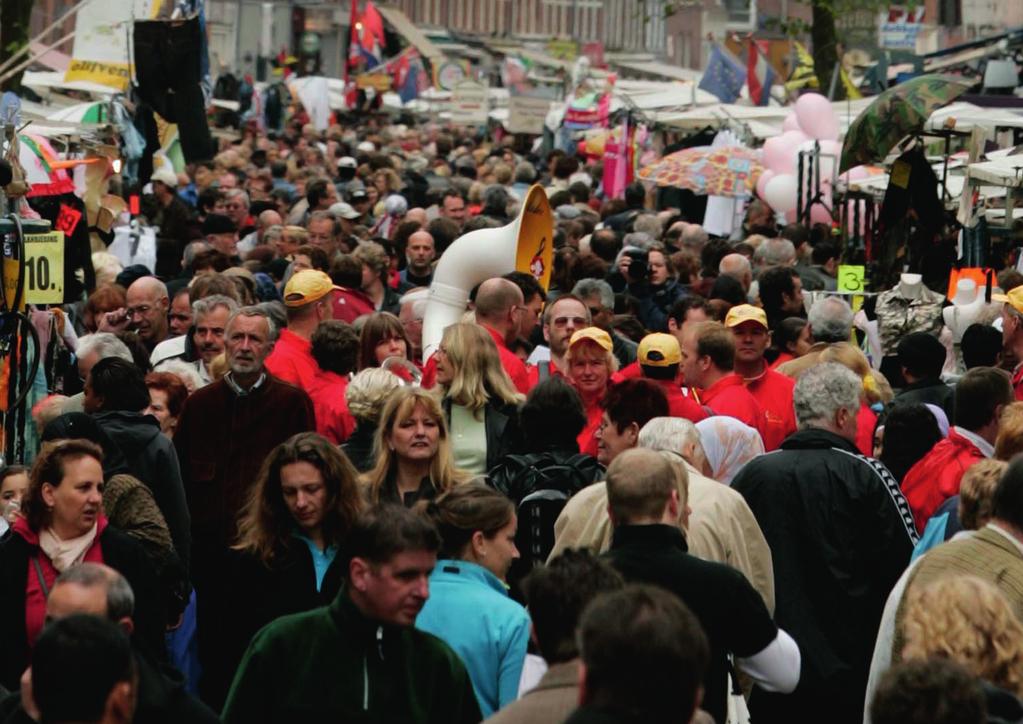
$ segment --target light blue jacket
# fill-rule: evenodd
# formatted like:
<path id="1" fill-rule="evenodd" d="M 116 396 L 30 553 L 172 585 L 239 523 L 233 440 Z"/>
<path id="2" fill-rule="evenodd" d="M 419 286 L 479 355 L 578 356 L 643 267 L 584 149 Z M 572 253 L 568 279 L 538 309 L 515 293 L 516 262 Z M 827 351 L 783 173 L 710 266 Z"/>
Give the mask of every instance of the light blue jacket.
<path id="1" fill-rule="evenodd" d="M 524 608 L 509 597 L 505 585 L 485 568 L 467 561 L 443 559 L 438 561 L 430 579 L 429 597 L 416 622 L 416 627 L 440 637 L 459 655 L 468 670 L 484 719 L 516 699 L 530 633 L 530 619 Z"/>

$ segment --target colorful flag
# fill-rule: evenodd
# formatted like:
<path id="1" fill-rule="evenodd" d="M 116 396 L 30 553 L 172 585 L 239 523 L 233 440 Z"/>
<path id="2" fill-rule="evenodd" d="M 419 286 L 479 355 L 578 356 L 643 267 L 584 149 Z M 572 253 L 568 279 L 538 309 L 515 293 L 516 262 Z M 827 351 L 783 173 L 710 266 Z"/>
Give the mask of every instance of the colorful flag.
<path id="1" fill-rule="evenodd" d="M 698 87 L 718 97 L 722 102 L 729 103 L 733 102 L 739 97 L 742 87 L 746 81 L 746 70 L 738 59 L 720 45 L 715 44 L 713 48 L 705 71 Z"/>
<path id="2" fill-rule="evenodd" d="M 819 89 L 819 82 L 815 70 L 813 59 L 805 47 L 797 41 L 794 45 L 796 53 L 796 60 L 785 86 L 787 90 L 796 90 L 806 88 Z"/>
<path id="3" fill-rule="evenodd" d="M 359 30 L 359 47 L 362 58 L 365 60 L 367 69 L 371 69 L 382 63 L 383 47 L 387 44 L 384 36 L 383 19 L 371 0 L 366 5 L 361 17 L 356 26 Z"/>
<path id="4" fill-rule="evenodd" d="M 761 42 L 749 38 L 749 52 L 747 68 L 747 81 L 751 100 L 758 106 L 767 106 L 770 99 L 770 90 L 775 80 L 775 74 L 763 51 Z"/>
<path id="5" fill-rule="evenodd" d="M 850 100 L 855 100 L 863 97 L 862 93 L 859 89 L 853 82 L 844 67 L 840 66 L 840 77 L 845 93 L 846 98 Z"/>
<path id="6" fill-rule="evenodd" d="M 394 78 L 393 88 L 397 92 L 403 103 L 414 99 L 429 86 L 428 78 L 420 55 L 416 48 L 411 47 L 386 64 L 386 69 Z"/>

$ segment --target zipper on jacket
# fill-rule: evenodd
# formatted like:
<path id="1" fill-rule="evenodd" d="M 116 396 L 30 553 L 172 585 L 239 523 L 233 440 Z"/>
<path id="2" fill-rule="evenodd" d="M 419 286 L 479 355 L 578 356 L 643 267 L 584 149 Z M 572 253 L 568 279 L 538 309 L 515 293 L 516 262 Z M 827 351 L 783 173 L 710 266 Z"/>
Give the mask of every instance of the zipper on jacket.
<path id="1" fill-rule="evenodd" d="M 369 688 L 368 665 L 368 655 L 364 655 L 364 687 L 363 710 L 368 712 L 369 708 Z M 383 651 L 383 627 L 379 626 L 376 633 L 376 637 L 378 652 L 382 662 L 384 658 Z"/>

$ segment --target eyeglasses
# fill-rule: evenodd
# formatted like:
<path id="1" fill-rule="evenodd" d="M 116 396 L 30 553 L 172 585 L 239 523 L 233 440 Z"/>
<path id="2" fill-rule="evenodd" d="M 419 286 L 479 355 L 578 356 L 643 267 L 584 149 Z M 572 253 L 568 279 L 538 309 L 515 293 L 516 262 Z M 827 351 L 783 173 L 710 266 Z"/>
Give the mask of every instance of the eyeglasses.
<path id="1" fill-rule="evenodd" d="M 602 313 L 604 307 L 589 307 L 589 311 L 591 315 L 591 317 L 595 317 Z"/>
<path id="2" fill-rule="evenodd" d="M 128 318 L 134 318 L 136 315 L 141 316 L 145 316 L 151 311 L 152 307 L 148 305 L 141 305 L 136 307 L 129 307 L 125 309 Z"/>
<path id="3" fill-rule="evenodd" d="M 552 320 L 553 325 L 557 328 L 565 328 L 570 322 L 577 327 L 583 327 L 587 325 L 585 318 L 579 317 L 558 317 Z"/>

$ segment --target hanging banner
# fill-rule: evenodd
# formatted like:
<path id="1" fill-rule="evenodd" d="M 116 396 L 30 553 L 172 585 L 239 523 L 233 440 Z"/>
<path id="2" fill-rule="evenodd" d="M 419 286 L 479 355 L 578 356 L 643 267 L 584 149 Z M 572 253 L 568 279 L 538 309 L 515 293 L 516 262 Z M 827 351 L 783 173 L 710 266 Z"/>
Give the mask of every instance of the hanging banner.
<path id="1" fill-rule="evenodd" d="M 482 125 L 487 123 L 489 113 L 488 88 L 482 84 L 471 80 L 464 80 L 454 88 L 452 96 L 451 123 L 458 125 Z"/>
<path id="2" fill-rule="evenodd" d="M 76 14 L 75 34 L 71 61 L 64 77 L 65 82 L 76 81 L 86 81 L 103 85 L 122 91 L 127 90 L 131 74 L 129 59 L 129 45 L 134 19 L 150 19 L 155 13 L 151 0 L 91 0 L 88 5 Z"/>
<path id="3" fill-rule="evenodd" d="M 504 124 L 508 132 L 538 135 L 543 133 L 545 121 L 552 103 L 552 99 L 526 96 L 516 96 L 509 105 L 509 114 L 507 122 Z"/>

